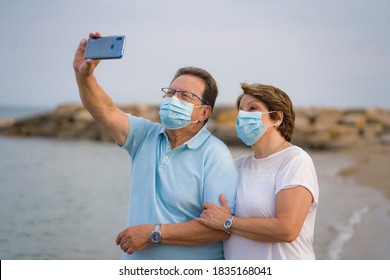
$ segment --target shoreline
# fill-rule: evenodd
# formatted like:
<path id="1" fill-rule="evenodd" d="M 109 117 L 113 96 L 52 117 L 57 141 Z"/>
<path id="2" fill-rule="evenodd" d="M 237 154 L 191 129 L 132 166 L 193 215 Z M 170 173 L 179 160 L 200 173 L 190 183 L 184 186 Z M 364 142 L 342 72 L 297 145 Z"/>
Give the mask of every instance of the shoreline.
<path id="1" fill-rule="evenodd" d="M 359 186 L 368 187 L 378 190 L 384 194 L 388 200 L 390 197 L 390 145 L 371 144 L 373 145 L 361 145 L 338 152 L 342 155 L 352 157 L 355 163 L 348 167 L 341 169 L 338 174 L 339 176 L 353 178 Z"/>
<path id="2" fill-rule="evenodd" d="M 309 151 L 315 161 L 320 186 L 320 199 L 317 217 L 314 239 L 315 250 L 317 259 L 368 260 L 377 260 L 390 259 L 390 243 L 385 241 L 390 230 L 390 169 L 389 146 L 372 144 L 368 146 L 359 146 L 345 150 L 321 152 Z"/>

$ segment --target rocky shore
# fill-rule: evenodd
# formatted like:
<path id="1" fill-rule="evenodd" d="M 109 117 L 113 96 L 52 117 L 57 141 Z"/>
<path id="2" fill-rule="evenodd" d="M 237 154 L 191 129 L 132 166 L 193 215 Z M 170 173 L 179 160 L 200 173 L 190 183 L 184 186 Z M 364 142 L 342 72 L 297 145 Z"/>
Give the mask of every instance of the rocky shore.
<path id="1" fill-rule="evenodd" d="M 317 108 L 296 108 L 296 124 L 292 142 L 304 148 L 320 150 L 334 150 L 360 146 L 365 143 L 372 145 L 390 145 L 390 109 L 369 108 L 359 109 L 351 109 Z M 113 140 L 103 127 L 96 122 L 81 104 L 62 104 L 50 112 L 38 114 L 27 118 L 15 120 L 0 120 L 0 133 L 12 136 L 25 137 L 33 136 L 69 139 L 88 139 L 107 142 Z M 216 106 L 208 125 L 208 129 L 227 144 L 233 146 L 242 145 L 236 135 L 235 129 L 236 109 L 231 106 Z M 142 104 L 119 107 L 126 112 L 149 119 L 159 123 L 158 106 Z"/>

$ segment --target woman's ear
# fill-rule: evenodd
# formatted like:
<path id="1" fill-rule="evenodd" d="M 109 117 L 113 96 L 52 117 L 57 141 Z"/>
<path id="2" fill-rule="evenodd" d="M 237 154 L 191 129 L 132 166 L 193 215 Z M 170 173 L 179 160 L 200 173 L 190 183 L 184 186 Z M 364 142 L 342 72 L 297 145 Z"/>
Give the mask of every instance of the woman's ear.
<path id="1" fill-rule="evenodd" d="M 278 127 L 282 124 L 284 115 L 282 111 L 277 111 L 277 119 L 278 123 L 277 127 Z"/>

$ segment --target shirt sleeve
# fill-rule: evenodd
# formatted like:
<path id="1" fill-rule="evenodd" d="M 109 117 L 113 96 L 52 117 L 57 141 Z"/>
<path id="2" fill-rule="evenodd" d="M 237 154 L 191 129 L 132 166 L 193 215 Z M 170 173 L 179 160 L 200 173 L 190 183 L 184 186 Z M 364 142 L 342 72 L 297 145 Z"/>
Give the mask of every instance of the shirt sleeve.
<path id="1" fill-rule="evenodd" d="M 211 202 L 217 205 L 221 205 L 220 199 L 220 195 L 223 193 L 225 196 L 229 205 L 231 213 L 234 213 L 235 209 L 236 197 L 236 192 L 238 180 L 238 176 L 236 168 L 232 157 L 227 147 L 224 151 L 216 152 L 219 154 L 218 158 L 214 161 L 208 166 L 206 166 L 207 174 L 205 179 L 204 198 L 204 202 Z M 220 156 L 222 152 L 223 156 Z"/>
<path id="2" fill-rule="evenodd" d="M 284 189 L 290 188 L 299 185 L 304 187 L 310 191 L 313 197 L 314 203 L 311 207 L 316 207 L 318 204 L 318 198 L 319 194 L 317 177 L 314 165 L 311 159 L 308 155 L 301 154 L 290 159 L 280 170 L 277 175 L 275 185 L 275 195 L 280 191 Z"/>
<path id="3" fill-rule="evenodd" d="M 140 148 L 141 144 L 145 144 L 145 141 L 149 141 L 149 135 L 153 134 L 157 130 L 161 131 L 162 127 L 161 125 L 150 121 L 141 117 L 137 117 L 130 114 L 128 114 L 130 124 L 130 128 L 125 142 L 125 144 L 121 147 L 127 150 L 131 157 L 134 158 Z"/>

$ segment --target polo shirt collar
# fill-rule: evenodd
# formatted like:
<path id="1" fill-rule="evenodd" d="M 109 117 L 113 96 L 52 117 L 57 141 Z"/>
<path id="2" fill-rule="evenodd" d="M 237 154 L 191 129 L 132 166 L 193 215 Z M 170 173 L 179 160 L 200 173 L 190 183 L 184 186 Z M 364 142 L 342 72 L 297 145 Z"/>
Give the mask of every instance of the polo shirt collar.
<path id="1" fill-rule="evenodd" d="M 211 134 L 207 129 L 207 124 L 203 126 L 200 131 L 189 140 L 182 145 L 188 145 L 186 146 L 190 149 L 196 149 L 202 144 L 203 144 L 210 135 Z M 166 138 L 167 136 L 165 132 L 165 130 L 164 127 L 160 133 L 161 136 L 161 134 L 165 135 Z"/>
<path id="2" fill-rule="evenodd" d="M 190 149 L 196 149 L 202 144 L 203 144 L 210 135 L 210 133 L 207 129 L 207 125 L 206 123 L 196 135 L 186 142 L 187 147 Z"/>

